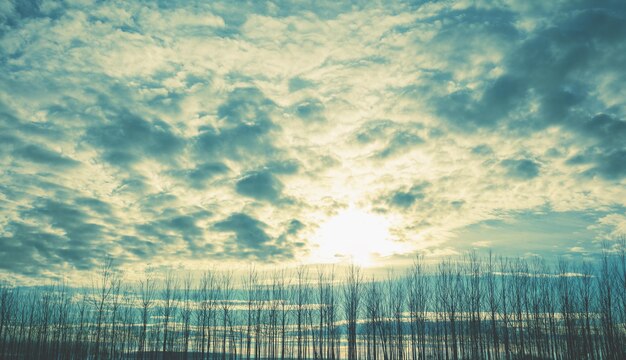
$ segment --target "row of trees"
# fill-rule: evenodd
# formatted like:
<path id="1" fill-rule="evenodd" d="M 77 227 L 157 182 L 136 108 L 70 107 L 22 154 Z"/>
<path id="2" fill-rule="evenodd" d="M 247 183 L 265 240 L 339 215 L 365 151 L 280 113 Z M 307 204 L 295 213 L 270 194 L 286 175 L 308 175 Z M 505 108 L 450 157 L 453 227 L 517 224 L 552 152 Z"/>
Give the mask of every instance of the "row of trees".
<path id="1" fill-rule="evenodd" d="M 0 359 L 11 359 L 345 359 L 392 360 L 415 359 L 486 359 L 493 360 L 532 359 L 626 359 L 626 257 L 624 251 L 617 253 L 605 252 L 599 261 L 578 263 L 561 260 L 552 266 L 538 259 L 531 260 L 483 257 L 472 254 L 431 265 L 418 258 L 410 269 L 400 274 L 390 274 L 384 279 L 367 278 L 361 269 L 353 266 L 338 274 L 332 269 L 301 268 L 264 274 L 251 270 L 240 279 L 227 272 L 207 271 L 200 278 L 148 275 L 138 283 L 130 284 L 108 264 L 90 289 L 75 289 L 63 284 L 34 288 L 5 286 L 0 287 Z"/>

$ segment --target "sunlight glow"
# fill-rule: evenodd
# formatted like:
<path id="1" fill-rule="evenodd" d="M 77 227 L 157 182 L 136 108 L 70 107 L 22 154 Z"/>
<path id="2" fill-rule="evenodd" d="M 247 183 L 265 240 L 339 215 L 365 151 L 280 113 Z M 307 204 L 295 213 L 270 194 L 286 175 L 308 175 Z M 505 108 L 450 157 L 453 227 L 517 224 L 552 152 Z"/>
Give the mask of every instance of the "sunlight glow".
<path id="1" fill-rule="evenodd" d="M 369 213 L 357 208 L 351 207 L 333 216 L 321 225 L 313 238 L 314 244 L 319 247 L 312 252 L 312 261 L 325 263 L 348 262 L 365 267 L 375 265 L 372 255 L 383 256 L 388 256 L 401 250 L 399 244 L 393 241 L 389 232 L 390 221 L 383 216 Z"/>

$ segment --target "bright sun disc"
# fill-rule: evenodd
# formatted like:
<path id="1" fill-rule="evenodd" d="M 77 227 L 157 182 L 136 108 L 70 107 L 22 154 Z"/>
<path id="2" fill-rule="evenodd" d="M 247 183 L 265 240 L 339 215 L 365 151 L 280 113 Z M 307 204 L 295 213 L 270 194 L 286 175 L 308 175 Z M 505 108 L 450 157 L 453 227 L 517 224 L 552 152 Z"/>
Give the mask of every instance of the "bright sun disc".
<path id="1" fill-rule="evenodd" d="M 369 266 L 373 264 L 372 255 L 387 256 L 399 250 L 397 244 L 392 241 L 389 231 L 390 224 L 388 219 L 382 216 L 373 214 L 354 208 L 349 208 L 340 212 L 321 225 L 314 237 L 314 242 L 318 247 L 313 254 L 313 260 L 323 262 L 336 262 L 347 261 L 362 266 Z"/>

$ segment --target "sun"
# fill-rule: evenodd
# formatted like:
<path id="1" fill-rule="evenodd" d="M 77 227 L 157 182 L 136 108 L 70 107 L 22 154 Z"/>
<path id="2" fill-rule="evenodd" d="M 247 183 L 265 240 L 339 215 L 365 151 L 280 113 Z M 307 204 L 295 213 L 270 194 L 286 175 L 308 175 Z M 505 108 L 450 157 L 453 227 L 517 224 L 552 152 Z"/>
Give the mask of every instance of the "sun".
<path id="1" fill-rule="evenodd" d="M 364 267 L 375 265 L 372 255 L 387 256 L 399 251 L 399 245 L 392 241 L 389 230 L 390 220 L 381 215 L 376 215 L 354 207 L 350 207 L 331 217 L 319 227 L 313 238 L 313 242 L 317 247 L 312 254 L 313 261 L 326 263 L 349 262 Z"/>

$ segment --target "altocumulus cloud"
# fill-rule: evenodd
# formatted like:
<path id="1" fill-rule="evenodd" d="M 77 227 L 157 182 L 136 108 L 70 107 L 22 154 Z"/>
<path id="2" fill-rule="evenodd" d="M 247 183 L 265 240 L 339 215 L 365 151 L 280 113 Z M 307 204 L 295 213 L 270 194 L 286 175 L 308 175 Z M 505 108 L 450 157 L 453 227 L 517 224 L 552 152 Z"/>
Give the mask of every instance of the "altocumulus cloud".
<path id="1" fill-rule="evenodd" d="M 592 255 L 603 238 L 615 239 L 623 229 L 620 220 L 626 205 L 626 91 L 624 87 L 626 56 L 626 6 L 623 1 L 551 1 L 533 5 L 513 0 L 496 2 L 341 3 L 281 1 L 275 4 L 191 1 L 166 3 L 74 1 L 13 1 L 0 6 L 0 269 L 4 274 L 31 281 L 92 271 L 107 253 L 128 269 L 141 269 L 148 263 L 158 266 L 197 266 L 213 260 L 240 265 L 243 260 L 298 262 L 314 247 L 309 240 L 326 215 L 351 205 L 395 219 L 390 233 L 410 249 L 434 254 L 487 242 L 504 252 L 515 249 L 513 231 L 536 225 L 555 246 L 550 252 L 568 254 L 573 247 Z M 565 222 L 580 221 L 588 231 L 576 239 L 536 220 L 540 216 Z M 483 230 L 491 238 L 477 238 L 478 229 L 500 228 L 501 240 Z M 536 253 L 549 252 L 538 244 Z"/>

